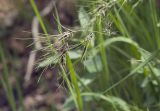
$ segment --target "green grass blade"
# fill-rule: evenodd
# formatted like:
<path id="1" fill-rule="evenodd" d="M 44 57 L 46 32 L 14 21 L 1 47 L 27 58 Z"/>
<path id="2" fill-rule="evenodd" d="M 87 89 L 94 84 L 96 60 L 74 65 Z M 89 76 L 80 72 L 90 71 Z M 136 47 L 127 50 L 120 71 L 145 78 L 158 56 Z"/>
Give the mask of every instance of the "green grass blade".
<path id="1" fill-rule="evenodd" d="M 138 48 L 139 47 L 137 43 L 134 41 L 132 39 L 121 36 L 117 36 L 119 37 L 115 37 L 107 39 L 101 43 L 95 48 L 94 48 L 88 52 L 88 54 L 92 54 L 91 57 L 93 57 L 97 55 L 98 53 L 99 52 L 100 52 L 99 48 L 102 46 L 104 46 L 106 48 L 113 44 L 117 42 L 124 42 L 124 43 L 132 45 Z"/>
<path id="2" fill-rule="evenodd" d="M 158 50 L 156 51 L 149 56 L 145 61 L 140 64 L 127 75 L 121 79 L 121 80 L 114 84 L 109 88 L 103 92 L 105 94 L 106 93 L 117 86 L 121 83 L 127 79 L 131 76 L 135 74 L 138 70 L 142 68 L 155 58 L 159 53 L 160 50 Z"/>
<path id="3" fill-rule="evenodd" d="M 5 89 L 8 101 L 9 101 L 10 106 L 13 111 L 17 111 L 16 108 L 16 103 L 13 92 L 12 87 L 12 86 L 9 82 L 8 77 L 9 79 L 9 75 L 7 74 L 9 74 L 8 69 L 5 63 L 7 63 L 5 61 L 5 57 L 4 52 L 2 48 L 2 46 L 0 43 L 0 59 L 4 65 L 4 71 L 2 73 L 2 78 L 0 78 L 1 81 L 4 89 Z"/>
<path id="4" fill-rule="evenodd" d="M 103 67 L 103 71 L 104 73 L 101 72 L 100 76 L 99 80 L 100 78 L 99 82 L 100 80 L 100 85 L 103 91 L 104 87 L 108 86 L 109 78 L 110 78 L 109 75 L 110 77 L 109 72 L 108 63 L 106 51 L 105 47 L 102 45 L 99 47 L 101 58 L 101 59 Z M 99 32 L 103 31 L 103 27 L 102 23 L 103 25 L 102 18 L 101 17 L 97 17 L 96 23 L 95 26 L 96 24 L 95 28 L 97 32 Z M 95 36 L 98 42 L 98 44 L 105 42 L 104 41 L 104 35 L 101 33 L 95 33 Z"/>
<path id="5" fill-rule="evenodd" d="M 66 58 L 66 60 L 67 66 L 69 70 L 71 78 L 71 80 L 73 84 L 76 94 L 76 99 L 77 99 L 79 111 L 83 111 L 83 104 L 80 91 L 78 84 L 77 78 L 76 75 L 77 75 L 75 71 L 71 61 L 67 53 L 66 55 L 67 60 Z"/>
<path id="6" fill-rule="evenodd" d="M 95 98 L 104 100 L 105 101 L 109 104 L 111 104 L 114 110 L 115 111 L 131 111 L 128 104 L 119 98 L 118 98 L 111 96 L 106 96 L 102 94 L 98 93 L 88 92 L 84 92 L 86 93 L 82 93 L 82 96 L 88 96 L 86 97 L 90 96 Z"/>
<path id="7" fill-rule="evenodd" d="M 39 20 L 41 26 L 45 34 L 48 35 L 48 33 L 42 18 L 37 7 L 35 3 L 35 0 L 30 0 L 30 4 L 31 4 L 34 11 Z"/>

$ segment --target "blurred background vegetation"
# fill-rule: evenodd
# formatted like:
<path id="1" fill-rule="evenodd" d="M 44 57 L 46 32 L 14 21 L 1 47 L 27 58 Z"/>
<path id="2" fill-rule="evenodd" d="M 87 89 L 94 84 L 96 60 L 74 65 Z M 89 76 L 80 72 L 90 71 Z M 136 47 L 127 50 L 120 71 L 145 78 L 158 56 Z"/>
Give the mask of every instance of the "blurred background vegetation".
<path id="1" fill-rule="evenodd" d="M 160 22 L 160 0 L 0 0 L 0 111 L 159 111 L 160 109 Z"/>

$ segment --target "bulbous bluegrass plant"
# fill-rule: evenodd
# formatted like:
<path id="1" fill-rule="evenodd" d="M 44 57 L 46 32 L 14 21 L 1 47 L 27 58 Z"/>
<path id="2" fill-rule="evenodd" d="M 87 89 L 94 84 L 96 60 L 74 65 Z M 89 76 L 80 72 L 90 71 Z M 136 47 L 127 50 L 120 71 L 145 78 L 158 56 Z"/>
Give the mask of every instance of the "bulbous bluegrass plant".
<path id="1" fill-rule="evenodd" d="M 42 41 L 45 45 L 43 50 L 48 52 L 44 59 L 39 63 L 38 67 L 45 67 L 51 65 L 53 68 L 55 64 L 59 66 L 60 70 L 60 74 L 66 82 L 69 90 L 70 91 L 68 99 L 64 102 L 64 111 L 68 110 L 76 109 L 80 111 L 100 111 L 98 110 L 107 111 L 136 111 L 145 110 L 156 111 L 160 110 L 159 103 L 160 96 L 159 95 L 160 88 L 159 67 L 159 58 L 160 38 L 159 19 L 160 17 L 158 8 L 155 0 L 150 0 L 146 1 L 142 0 L 92 0 L 89 1 L 83 0 L 76 1 L 80 4 L 78 13 L 80 28 L 71 30 L 61 25 L 56 13 L 56 17 L 59 33 L 58 35 L 50 35 L 48 34 L 44 24 L 36 6 L 34 0 L 30 0 L 32 6 L 35 12 L 38 17 L 45 35 Z M 68 79 L 70 75 L 71 80 Z M 61 32 L 63 28 L 64 32 Z"/>

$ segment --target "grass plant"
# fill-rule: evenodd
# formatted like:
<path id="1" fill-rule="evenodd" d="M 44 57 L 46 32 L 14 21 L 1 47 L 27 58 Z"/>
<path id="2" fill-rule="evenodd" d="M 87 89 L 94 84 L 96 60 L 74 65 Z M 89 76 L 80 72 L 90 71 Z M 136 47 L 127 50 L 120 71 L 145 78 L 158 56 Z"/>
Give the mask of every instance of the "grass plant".
<path id="1" fill-rule="evenodd" d="M 59 69 L 59 73 L 66 82 L 69 92 L 67 98 L 64 103 L 63 108 L 64 111 L 76 110 L 79 111 L 159 111 L 160 109 L 160 69 L 160 29 L 160 7 L 157 6 L 157 1 L 155 0 L 113 0 L 77 0 L 78 6 L 77 5 L 78 13 L 79 29 L 70 29 L 62 26 L 59 19 L 57 9 L 55 12 L 55 22 L 57 23 L 58 35 L 49 35 L 44 22 L 36 5 L 35 0 L 30 0 L 30 3 L 39 21 L 45 37 L 49 56 L 47 56 L 39 63 L 39 67 L 46 67 L 50 65 L 53 67 L 57 65 Z M 1 80 L 2 85 L 6 92 L 10 106 L 13 111 L 17 111 L 15 100 L 12 90 L 12 87 L 8 80 L 9 74 L 7 66 L 5 63 L 6 58 L 1 43 L 0 46 L 0 59 L 4 65 L 4 68 Z M 53 36 L 60 41 L 58 48 L 53 46 L 55 44 L 52 39 Z M 21 90 L 17 84 L 19 95 L 21 95 Z M 20 96 L 20 101 L 23 101 L 23 97 Z"/>

